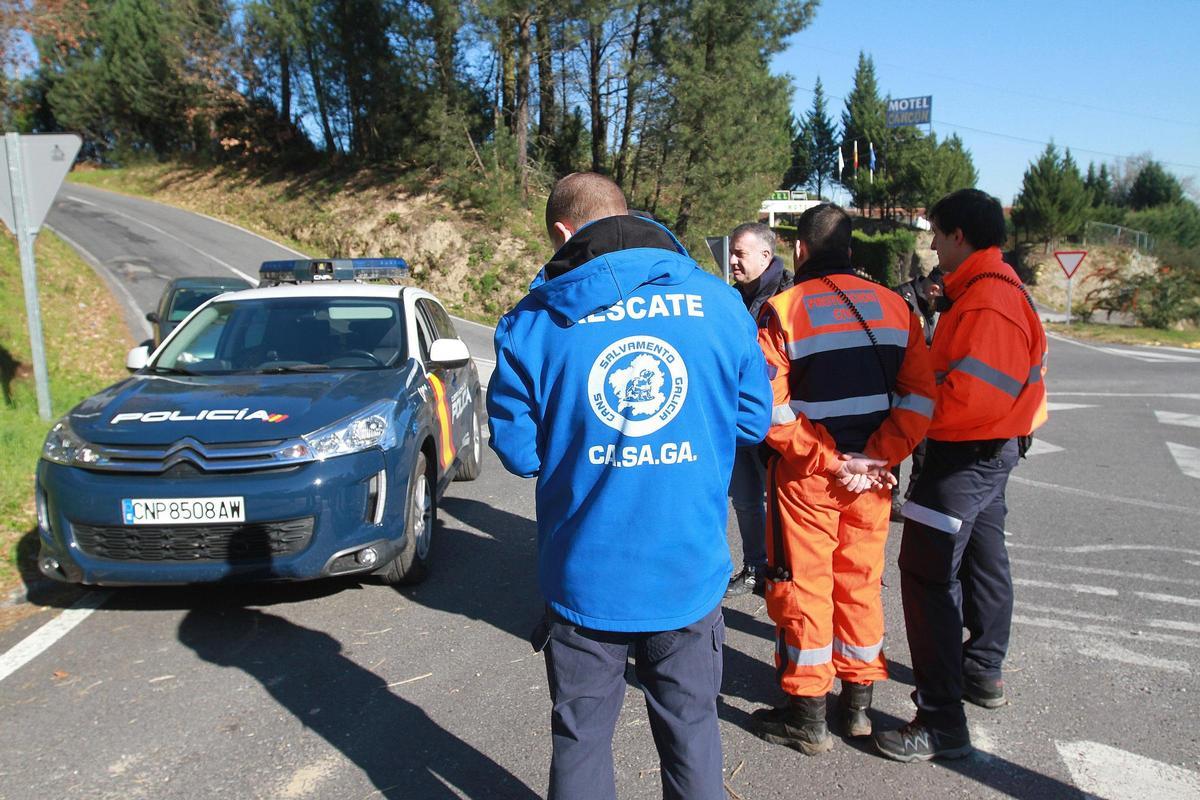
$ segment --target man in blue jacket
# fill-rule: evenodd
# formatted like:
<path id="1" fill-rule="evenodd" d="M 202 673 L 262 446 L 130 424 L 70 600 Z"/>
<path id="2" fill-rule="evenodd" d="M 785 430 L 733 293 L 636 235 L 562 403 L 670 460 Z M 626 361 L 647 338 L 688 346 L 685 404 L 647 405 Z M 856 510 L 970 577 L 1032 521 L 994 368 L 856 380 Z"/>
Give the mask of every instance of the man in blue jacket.
<path id="1" fill-rule="evenodd" d="M 612 800 L 616 797 L 611 738 L 624 698 L 627 651 L 633 647 L 661 765 L 664 798 L 720 800 L 724 795 L 716 700 L 720 690 L 724 628 L 720 605 L 732 567 L 726 542 L 726 495 L 736 447 L 760 442 L 769 427 L 772 396 L 754 326 L 735 290 L 700 269 L 670 232 L 653 221 L 629 215 L 621 190 L 604 176 L 577 172 L 558 181 L 547 202 L 546 223 L 556 253 L 534 280 L 529 294 L 498 323 L 495 341 L 497 364 L 487 393 L 492 446 L 508 471 L 537 479 L 536 504 L 539 538 L 539 582 L 548 610 L 532 641 L 544 653 L 553 708 L 549 798 Z"/>

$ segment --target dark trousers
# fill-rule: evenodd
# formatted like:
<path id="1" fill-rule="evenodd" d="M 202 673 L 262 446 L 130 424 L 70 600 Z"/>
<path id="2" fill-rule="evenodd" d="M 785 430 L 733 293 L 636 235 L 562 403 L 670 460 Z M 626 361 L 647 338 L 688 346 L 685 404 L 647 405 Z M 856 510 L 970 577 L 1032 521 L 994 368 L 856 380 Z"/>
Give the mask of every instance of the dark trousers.
<path id="1" fill-rule="evenodd" d="M 918 719 L 935 728 L 952 728 L 966 725 L 962 702 L 964 676 L 998 679 L 1008 647 L 1013 603 L 1012 585 L 1004 536 L 1006 483 L 1019 457 L 1015 439 L 996 443 L 952 443 L 929 441 L 923 470 L 904 508 L 905 521 L 899 561 L 904 615 L 916 687 L 913 694 Z M 967 642 L 961 638 L 964 625 L 970 634 Z"/>
<path id="2" fill-rule="evenodd" d="M 616 800 L 611 738 L 626 694 L 625 670 L 630 647 L 635 651 L 637 677 L 644 692 L 652 733 L 661 763 L 663 797 L 672 800 L 724 800 L 722 751 L 718 727 L 717 702 L 722 676 L 722 653 L 725 631 L 720 605 L 700 620 L 680 630 L 650 633 L 613 633 L 577 627 L 551 612 L 534 636 L 535 648 L 543 644 L 552 705 L 552 756 L 548 800 Z"/>
<path id="3" fill-rule="evenodd" d="M 759 570 L 766 567 L 765 467 L 757 446 L 737 448 L 728 492 L 735 512 L 742 544 L 743 564 Z"/>
<path id="4" fill-rule="evenodd" d="M 907 490 L 901 490 L 901 464 L 896 464 L 891 471 L 897 480 L 897 484 L 892 490 L 893 499 L 903 494 L 906 499 L 910 496 L 918 480 L 925 458 L 927 440 L 922 439 L 915 447 L 911 455 L 911 462 L 910 475 Z"/>

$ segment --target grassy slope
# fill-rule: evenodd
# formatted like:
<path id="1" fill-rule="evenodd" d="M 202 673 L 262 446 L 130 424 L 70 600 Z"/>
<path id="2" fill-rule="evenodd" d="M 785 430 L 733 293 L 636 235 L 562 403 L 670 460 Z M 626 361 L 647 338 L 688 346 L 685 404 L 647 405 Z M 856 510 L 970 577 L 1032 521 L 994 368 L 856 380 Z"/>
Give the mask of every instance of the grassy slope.
<path id="1" fill-rule="evenodd" d="M 64 413 L 82 399 L 124 376 L 124 355 L 132 343 L 118 305 L 99 277 L 65 244 L 45 230 L 38 237 L 36 251 L 39 291 L 54 418 Z M 34 524 L 33 475 L 44 437 L 51 423 L 38 417 L 21 278 L 15 240 L 0 234 L 0 370 L 5 390 L 0 416 L 0 553 L 0 596 L 18 580 L 18 549 L 22 558 L 30 558 Z"/>
<path id="2" fill-rule="evenodd" d="M 1164 330 L 1136 327 L 1073 322 L 1070 326 L 1060 323 L 1050 323 L 1046 325 L 1046 330 L 1073 338 L 1119 344 L 1142 345 L 1163 345 L 1192 348 L 1200 348 L 1200 330 Z"/>

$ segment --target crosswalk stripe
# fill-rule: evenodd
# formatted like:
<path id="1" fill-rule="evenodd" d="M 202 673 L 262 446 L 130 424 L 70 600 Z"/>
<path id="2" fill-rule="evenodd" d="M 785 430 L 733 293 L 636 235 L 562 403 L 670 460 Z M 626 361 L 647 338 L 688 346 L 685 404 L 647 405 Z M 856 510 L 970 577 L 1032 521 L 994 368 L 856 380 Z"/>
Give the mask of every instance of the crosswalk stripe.
<path id="1" fill-rule="evenodd" d="M 1028 457 L 1041 455 L 1064 451 L 1064 448 L 1035 437 L 1029 449 L 1026 454 Z"/>
<path id="2" fill-rule="evenodd" d="M 1088 794 L 1108 800 L 1193 800 L 1200 795 L 1200 775 L 1189 770 L 1095 742 L 1085 741 L 1056 741 L 1055 745 L 1077 788 Z"/>
<path id="3" fill-rule="evenodd" d="M 1178 467 L 1185 475 L 1195 478 L 1200 478 L 1200 449 L 1172 442 L 1166 442 L 1167 446 Z"/>
<path id="4" fill-rule="evenodd" d="M 1115 355 L 1130 358 L 1149 363 L 1193 363 L 1200 362 L 1200 358 L 1169 352 L 1165 352 L 1138 350 L 1127 350 L 1111 347 L 1102 347 L 1096 349 Z"/>
<path id="5" fill-rule="evenodd" d="M 1154 413 L 1159 423 L 1163 424 L 1188 427 L 1200 428 L 1200 415 L 1195 415 L 1176 412 L 1155 410 Z"/>
<path id="6" fill-rule="evenodd" d="M 1087 636 L 1073 637 L 1076 651 L 1087 658 L 1097 658 L 1144 668 L 1152 668 L 1185 674 L 1191 674 L 1191 666 L 1187 661 L 1161 658 L 1126 648 L 1106 638 Z"/>
<path id="7" fill-rule="evenodd" d="M 1096 405 L 1074 403 L 1054 402 L 1047 402 L 1047 412 L 1054 412 L 1089 408 L 1094 408 Z"/>

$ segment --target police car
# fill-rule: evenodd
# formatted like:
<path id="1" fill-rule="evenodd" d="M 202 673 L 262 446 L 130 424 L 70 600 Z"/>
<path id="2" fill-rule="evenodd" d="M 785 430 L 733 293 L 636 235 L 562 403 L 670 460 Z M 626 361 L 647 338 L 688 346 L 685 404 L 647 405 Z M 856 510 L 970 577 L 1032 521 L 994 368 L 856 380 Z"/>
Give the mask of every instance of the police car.
<path id="1" fill-rule="evenodd" d="M 90 584 L 170 584 L 235 580 L 299 580 L 356 573 L 379 573 L 388 583 L 414 583 L 428 571 L 437 502 L 451 479 L 474 479 L 480 472 L 482 395 L 477 369 L 443 306 L 429 292 L 395 283 L 409 274 L 402 259 L 264 262 L 259 288 L 218 295 L 191 313 L 151 355 L 145 346 L 130 351 L 126 366 L 135 374 L 78 404 L 47 435 L 37 473 L 36 489 L 41 571 L 53 579 Z"/>

